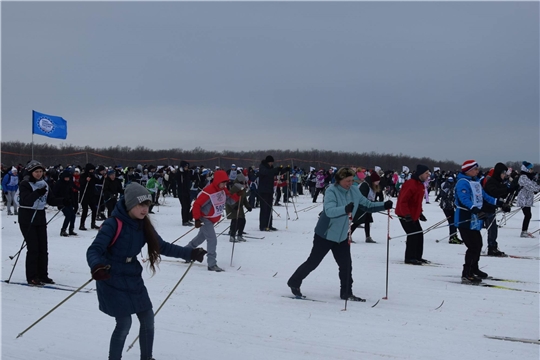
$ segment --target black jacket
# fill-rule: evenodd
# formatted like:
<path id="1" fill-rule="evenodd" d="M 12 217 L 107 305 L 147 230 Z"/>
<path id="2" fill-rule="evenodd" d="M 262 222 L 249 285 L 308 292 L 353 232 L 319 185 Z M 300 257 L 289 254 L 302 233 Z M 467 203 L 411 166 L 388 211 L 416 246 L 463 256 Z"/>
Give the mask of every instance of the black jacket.
<path id="1" fill-rule="evenodd" d="M 275 168 L 272 166 L 270 166 L 264 159 L 259 166 L 259 174 L 258 172 L 259 177 L 258 192 L 261 193 L 273 193 L 274 181 L 274 177 L 280 173 L 281 168 Z"/>
<path id="2" fill-rule="evenodd" d="M 19 209 L 18 220 L 19 224 L 26 224 L 35 226 L 40 225 L 46 225 L 47 222 L 46 217 L 45 210 L 36 210 L 32 208 L 35 204 L 42 196 L 37 188 L 36 190 L 31 186 L 36 184 L 37 180 L 31 176 L 26 176 L 23 181 L 19 185 Z M 63 198 L 56 198 L 51 190 L 49 188 L 44 196 L 46 196 L 46 203 L 53 206 L 61 206 Z"/>
<path id="3" fill-rule="evenodd" d="M 505 165 L 501 163 L 497 163 L 494 168 L 493 174 L 486 182 L 484 187 L 484 191 L 489 195 L 497 199 L 506 199 L 510 191 L 508 187 L 501 178 L 501 174 L 509 169 Z M 484 202 L 482 209 L 483 212 L 491 214 L 496 212 L 497 206 Z"/>

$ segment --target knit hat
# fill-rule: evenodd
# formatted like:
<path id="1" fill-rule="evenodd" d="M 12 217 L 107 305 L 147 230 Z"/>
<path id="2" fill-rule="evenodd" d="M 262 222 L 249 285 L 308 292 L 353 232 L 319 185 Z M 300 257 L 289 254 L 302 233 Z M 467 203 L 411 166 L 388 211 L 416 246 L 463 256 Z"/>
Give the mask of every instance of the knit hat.
<path id="1" fill-rule="evenodd" d="M 356 174 L 355 173 L 352 169 L 345 167 L 344 168 L 340 168 L 335 174 L 334 176 L 336 183 L 340 183 L 339 182 L 347 177 L 352 177 Z"/>
<path id="2" fill-rule="evenodd" d="M 18 172 L 17 168 L 13 167 L 12 166 L 11 172 L 13 173 L 11 174 L 16 173 Z"/>
<path id="3" fill-rule="evenodd" d="M 180 167 L 183 168 L 187 166 L 189 167 L 189 163 L 186 161 L 182 160 L 180 163 Z"/>
<path id="4" fill-rule="evenodd" d="M 274 162 L 274 158 L 270 155 L 268 155 L 267 157 L 266 155 L 265 161 L 268 163 L 272 162 L 272 163 Z"/>
<path id="5" fill-rule="evenodd" d="M 63 171 L 62 172 L 59 177 L 61 179 L 63 179 L 67 177 L 71 178 L 72 174 L 70 170 L 68 169 L 67 169 Z"/>
<path id="6" fill-rule="evenodd" d="M 245 176 L 242 173 L 238 173 L 235 182 L 239 182 L 244 183 L 246 180 Z"/>
<path id="7" fill-rule="evenodd" d="M 236 166 L 237 165 L 233 164 L 232 163 L 231 168 L 236 168 Z"/>
<path id="8" fill-rule="evenodd" d="M 375 172 L 373 172 L 370 176 L 372 184 L 373 183 L 377 181 L 380 181 L 380 176 Z"/>
<path id="9" fill-rule="evenodd" d="M 127 211 L 131 210 L 132 208 L 141 203 L 147 201 L 152 201 L 152 197 L 148 190 L 143 186 L 135 182 L 133 182 L 125 187 L 124 197 Z"/>
<path id="10" fill-rule="evenodd" d="M 466 173 L 471 170 L 478 167 L 478 163 L 474 160 L 467 160 L 462 164 L 462 168 L 461 169 L 462 173 Z"/>
<path id="11" fill-rule="evenodd" d="M 531 170 L 533 166 L 534 165 L 526 161 L 524 161 L 522 162 L 521 171 L 528 172 L 529 172 L 530 168 Z"/>
<path id="12" fill-rule="evenodd" d="M 107 171 L 107 175 L 111 175 L 116 174 L 115 170 L 113 169 L 111 169 Z"/>
<path id="13" fill-rule="evenodd" d="M 416 175 L 418 176 L 423 174 L 427 171 L 429 171 L 429 168 L 425 165 L 422 164 L 418 164 L 416 168 Z"/>
<path id="14" fill-rule="evenodd" d="M 26 166 L 26 170 L 31 173 L 36 170 L 38 169 L 42 169 L 44 171 L 46 170 L 43 165 L 39 162 L 35 160 L 31 160 Z"/>

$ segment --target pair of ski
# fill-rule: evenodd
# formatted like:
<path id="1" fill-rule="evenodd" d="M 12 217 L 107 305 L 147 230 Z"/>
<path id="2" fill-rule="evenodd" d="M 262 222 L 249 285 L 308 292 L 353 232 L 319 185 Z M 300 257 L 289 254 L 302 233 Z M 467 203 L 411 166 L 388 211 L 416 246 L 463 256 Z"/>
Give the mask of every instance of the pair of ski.
<path id="1" fill-rule="evenodd" d="M 59 290 L 71 292 L 75 291 L 78 287 L 73 286 L 69 285 L 57 284 L 52 284 L 34 285 L 22 282 L 11 282 L 7 283 L 7 281 L 4 281 L 8 284 L 18 285 L 22 286 L 26 286 L 34 288 L 41 288 L 46 289 Z M 90 293 L 94 291 L 94 289 L 82 289 L 84 290 L 79 290 L 79 292 L 84 293 Z"/>
<path id="2" fill-rule="evenodd" d="M 304 295 L 300 296 L 296 296 L 292 295 L 294 296 L 282 296 L 291 299 L 302 300 L 317 302 L 327 302 L 325 301 L 308 298 Z M 362 302 L 366 302 L 366 300 L 365 299 L 357 298 L 360 300 L 350 300 L 348 301 Z M 379 302 L 377 300 L 377 302 L 375 305 Z"/>
<path id="3" fill-rule="evenodd" d="M 540 293 L 539 291 L 533 290 L 529 290 L 516 288 L 499 285 L 491 284 L 483 282 L 479 283 L 464 283 L 455 281 L 451 281 L 451 282 L 459 284 L 467 285 L 471 286 L 486 287 L 500 289 L 504 290 L 519 291 L 523 292 L 536 293 L 536 294 Z M 504 279 L 500 281 L 505 281 Z M 484 279 L 487 280 L 491 280 L 489 279 Z"/>
<path id="4" fill-rule="evenodd" d="M 481 256 L 484 256 L 498 258 L 496 257 L 503 258 L 507 258 L 521 259 L 536 260 L 540 260 L 540 257 L 534 256 L 528 256 L 512 255 L 506 254 L 503 256 L 496 256 L 484 254 L 481 254 Z"/>

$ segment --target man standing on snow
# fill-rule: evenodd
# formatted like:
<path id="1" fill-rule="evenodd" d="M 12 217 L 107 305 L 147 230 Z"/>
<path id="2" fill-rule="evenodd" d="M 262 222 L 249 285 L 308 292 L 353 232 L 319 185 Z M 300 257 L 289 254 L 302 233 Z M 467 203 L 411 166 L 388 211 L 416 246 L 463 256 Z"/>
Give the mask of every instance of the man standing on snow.
<path id="1" fill-rule="evenodd" d="M 482 240 L 481 230 L 483 226 L 483 219 L 486 214 L 480 211 L 484 203 L 488 203 L 500 207 L 506 212 L 510 211 L 510 207 L 502 201 L 490 196 L 483 190 L 480 182 L 477 176 L 479 172 L 478 163 L 473 160 L 468 160 L 463 163 L 461 171 L 457 176 L 455 195 L 456 210 L 455 217 L 455 225 L 458 229 L 467 248 L 462 274 L 462 283 L 467 284 L 478 284 L 484 279 L 488 277 L 488 274 L 480 270 L 478 265 L 481 251 L 483 245 Z"/>
<path id="2" fill-rule="evenodd" d="M 177 176 L 178 196 L 181 206 L 182 225 L 187 226 L 193 226 L 193 223 L 191 222 L 192 214 L 190 210 L 191 206 L 191 200 L 190 196 L 191 190 L 191 181 L 192 173 L 189 167 L 189 163 L 186 161 L 181 161 L 177 172 Z"/>
<path id="3" fill-rule="evenodd" d="M 269 155 L 263 160 L 262 159 L 259 169 L 259 175 L 258 194 L 261 201 L 260 203 L 259 228 L 261 231 L 278 230 L 272 226 L 272 210 L 274 187 L 274 176 L 279 175 L 281 168 L 273 168 L 274 158 Z"/>

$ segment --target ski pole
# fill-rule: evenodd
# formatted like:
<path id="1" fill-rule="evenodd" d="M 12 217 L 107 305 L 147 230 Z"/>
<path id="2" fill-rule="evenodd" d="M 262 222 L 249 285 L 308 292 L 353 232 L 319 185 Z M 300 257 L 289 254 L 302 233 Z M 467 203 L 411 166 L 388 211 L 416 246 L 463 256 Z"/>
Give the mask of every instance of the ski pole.
<path id="1" fill-rule="evenodd" d="M 294 195 L 291 199 L 294 209 L 296 217 L 296 219 L 292 221 L 294 221 L 298 220 L 299 219 L 298 214 L 295 203 L 294 199 Z"/>
<path id="2" fill-rule="evenodd" d="M 82 205 L 83 200 L 88 186 L 88 183 L 90 182 L 86 181 L 85 189 L 84 189 L 82 197 L 79 199 L 81 200 L 78 205 L 79 205 L 80 208 Z"/>
<path id="3" fill-rule="evenodd" d="M 16 256 L 17 256 L 16 260 L 14 264 L 11 272 L 9 278 L 5 282 L 9 283 L 13 274 L 14 270 L 16 266 L 21 253 L 26 244 L 25 243 L 25 237 L 23 233 L 23 241 L 21 245 L 21 247 Z M 38 209 L 35 209 L 35 210 L 30 223 L 26 231 L 26 235 L 28 235 L 28 231 L 29 232 L 33 222 Z"/>
<path id="4" fill-rule="evenodd" d="M 176 289 L 185 277 L 191 268 L 195 260 L 191 260 L 190 264 L 183 275 L 170 292 L 159 307 L 154 314 L 155 317 Z M 139 335 L 138 335 L 128 348 L 126 352 L 130 350 L 134 345 L 137 340 L 139 339 Z"/>
<path id="5" fill-rule="evenodd" d="M 170 243 L 173 244 L 182 238 L 195 229 L 197 228 L 194 227 L 192 228 L 182 235 L 172 242 Z"/>
<path id="6" fill-rule="evenodd" d="M 81 290 L 94 279 L 90 277 L 90 279 L 72 293 L 57 305 L 50 310 L 44 315 L 27 328 L 22 332 L 18 334 L 17 338 L 21 337 L 23 334 L 29 330 L 38 323 L 51 313 L 60 306 L 72 297 L 78 292 Z M 104 268 L 110 268 L 110 265 L 108 265 Z"/>
<path id="7" fill-rule="evenodd" d="M 389 251 L 390 231 L 390 209 L 388 209 L 388 214 L 387 233 L 387 252 L 386 271 L 386 296 L 382 299 L 387 300 L 388 300 L 388 289 L 389 269 Z"/>
<path id="8" fill-rule="evenodd" d="M 242 198 L 241 194 L 238 203 L 237 215 L 236 219 L 231 220 L 231 224 L 232 222 L 232 221 L 236 220 L 236 225 L 234 229 L 234 232 L 231 231 L 231 236 L 234 236 L 235 238 L 235 232 L 236 234 L 238 224 L 240 209 Z M 232 268 L 234 251 L 236 241 L 233 241 L 232 249 L 231 254 L 231 258 L 230 265 Z"/>
<path id="9" fill-rule="evenodd" d="M 349 296 L 349 287 L 350 281 L 351 265 L 349 262 L 349 265 L 347 277 L 347 281 L 346 296 L 344 309 L 341 311 L 346 311 L 347 309 L 347 304 Z M 352 242 L 352 222 L 353 218 L 352 217 L 352 213 L 349 213 L 348 216 L 349 223 L 348 228 L 348 240 L 349 252 L 350 250 L 350 246 Z M 348 259 L 352 262 L 350 258 Z"/>
<path id="10" fill-rule="evenodd" d="M 105 184 L 107 177 L 108 176 L 104 176 L 103 181 L 103 182 L 100 194 L 97 205 L 97 213 L 99 214 L 101 213 L 100 208 L 101 207 L 100 204 L 103 193 L 104 188 L 105 186 Z"/>

